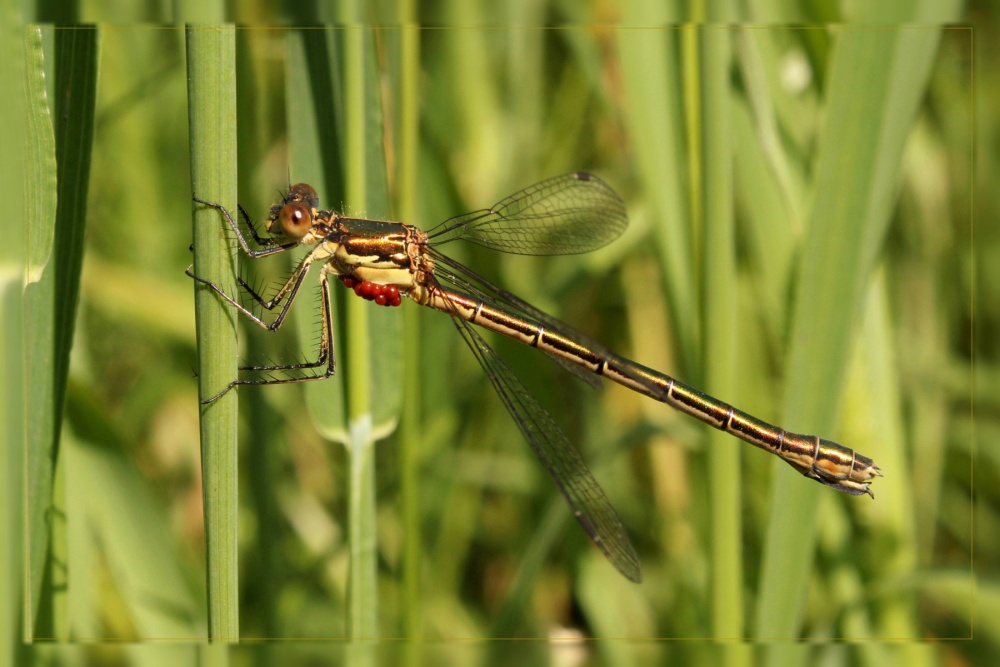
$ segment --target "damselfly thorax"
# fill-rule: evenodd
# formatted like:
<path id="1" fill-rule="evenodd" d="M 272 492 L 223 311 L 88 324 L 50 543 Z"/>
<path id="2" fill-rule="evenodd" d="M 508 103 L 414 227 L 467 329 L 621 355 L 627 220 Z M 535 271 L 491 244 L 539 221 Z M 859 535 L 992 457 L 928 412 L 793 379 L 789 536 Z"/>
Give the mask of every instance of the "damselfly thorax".
<path id="1" fill-rule="evenodd" d="M 365 296 L 363 284 L 395 288 L 394 292 L 411 298 L 420 303 L 425 302 L 428 278 L 433 272 L 433 261 L 425 250 L 427 235 L 416 227 L 400 223 L 344 216 L 328 211 L 319 211 L 317 194 L 310 185 L 300 183 L 291 187 L 283 202 L 273 207 L 265 224 L 267 232 L 294 240 L 298 239 L 297 245 L 317 245 L 310 255 L 314 261 L 325 261 L 325 273 L 339 277 L 349 287 L 357 285 L 359 296 Z M 391 299 L 380 305 L 399 306 L 399 300 Z"/>

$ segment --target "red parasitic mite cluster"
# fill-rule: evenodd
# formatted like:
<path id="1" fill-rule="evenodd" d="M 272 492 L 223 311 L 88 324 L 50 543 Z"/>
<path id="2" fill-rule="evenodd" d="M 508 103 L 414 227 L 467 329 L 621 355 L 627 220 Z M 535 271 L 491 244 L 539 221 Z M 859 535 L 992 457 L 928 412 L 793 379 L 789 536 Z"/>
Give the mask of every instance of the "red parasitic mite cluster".
<path id="1" fill-rule="evenodd" d="M 394 307 L 401 305 L 401 297 L 398 288 L 394 285 L 384 285 L 378 284 L 368 281 L 360 281 L 353 277 L 348 275 L 340 275 L 339 278 L 344 285 L 354 291 L 356 295 L 370 301 L 374 301 L 377 305 Z"/>

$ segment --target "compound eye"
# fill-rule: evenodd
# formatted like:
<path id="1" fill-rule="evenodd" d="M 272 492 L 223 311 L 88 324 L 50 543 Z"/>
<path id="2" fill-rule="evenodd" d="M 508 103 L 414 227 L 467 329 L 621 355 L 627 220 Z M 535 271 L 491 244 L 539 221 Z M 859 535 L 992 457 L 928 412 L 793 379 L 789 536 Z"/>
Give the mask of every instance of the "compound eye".
<path id="1" fill-rule="evenodd" d="M 312 226 L 312 214 L 310 209 L 305 203 L 299 202 L 291 202 L 283 206 L 279 214 L 279 219 L 283 233 L 288 237 L 295 239 L 300 239 L 306 235 Z"/>

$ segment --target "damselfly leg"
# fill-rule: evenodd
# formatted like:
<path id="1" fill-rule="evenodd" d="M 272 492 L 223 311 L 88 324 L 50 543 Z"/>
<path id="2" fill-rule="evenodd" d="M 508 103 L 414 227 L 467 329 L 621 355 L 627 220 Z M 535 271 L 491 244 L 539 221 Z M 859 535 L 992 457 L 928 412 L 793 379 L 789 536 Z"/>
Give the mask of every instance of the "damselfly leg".
<path id="1" fill-rule="evenodd" d="M 300 246 L 300 241 L 284 231 L 286 218 L 292 221 L 293 230 L 312 225 L 312 214 L 315 209 L 315 191 L 310 188 L 292 191 L 283 199 L 282 206 L 274 208 L 268 222 L 269 232 L 275 219 L 281 219 L 283 233 L 268 237 L 261 237 L 248 213 L 240 205 L 240 211 L 253 239 L 262 249 L 253 249 L 229 211 L 219 204 L 194 197 L 194 201 L 220 211 L 237 237 L 241 248 L 247 256 L 256 259 L 287 251 Z M 281 372 L 298 372 L 302 374 L 289 377 L 236 378 L 216 394 L 202 401 L 210 404 L 236 386 L 244 384 L 251 385 L 280 384 L 327 378 L 335 373 L 335 361 L 331 298 L 327 278 L 327 264 L 321 270 L 320 287 L 320 306 L 321 316 L 319 354 L 317 360 L 298 363 L 238 366 L 238 371 L 265 374 Z M 273 321 L 268 322 L 228 294 L 219 284 L 194 275 L 191 265 L 186 270 L 187 275 L 210 288 L 257 325 L 273 333 L 282 326 L 312 264 L 318 259 L 325 259 L 316 248 L 303 258 L 272 298 L 266 299 L 241 277 L 237 277 L 238 286 L 259 305 L 267 311 L 272 311 L 280 305 L 281 309 Z M 319 368 L 324 369 L 318 373 L 307 372 Z"/>

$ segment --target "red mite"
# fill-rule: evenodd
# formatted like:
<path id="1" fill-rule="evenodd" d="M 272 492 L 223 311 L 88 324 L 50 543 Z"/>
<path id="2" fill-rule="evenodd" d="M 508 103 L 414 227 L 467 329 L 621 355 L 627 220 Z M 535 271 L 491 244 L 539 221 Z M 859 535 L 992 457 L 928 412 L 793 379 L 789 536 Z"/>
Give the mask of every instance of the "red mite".
<path id="1" fill-rule="evenodd" d="M 393 285 L 384 285 L 378 284 L 368 281 L 360 281 L 351 276 L 345 275 L 337 276 L 346 287 L 353 289 L 355 294 L 367 300 L 372 301 L 381 306 L 394 307 L 401 305 L 401 297 L 397 286 Z"/>

